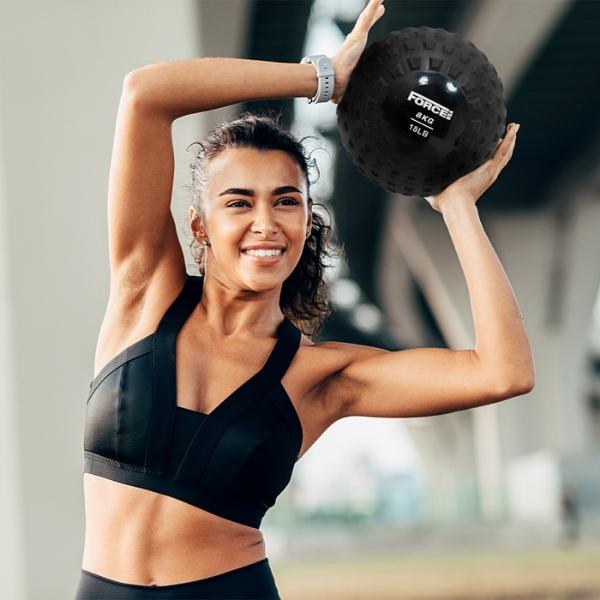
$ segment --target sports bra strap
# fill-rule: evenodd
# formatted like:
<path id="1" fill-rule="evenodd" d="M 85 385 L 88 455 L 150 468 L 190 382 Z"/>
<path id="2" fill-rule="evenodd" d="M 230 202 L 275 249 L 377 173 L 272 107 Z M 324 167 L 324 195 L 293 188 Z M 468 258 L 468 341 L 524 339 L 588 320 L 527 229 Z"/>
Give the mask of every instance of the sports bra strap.
<path id="1" fill-rule="evenodd" d="M 172 393 L 176 388 L 175 353 L 176 336 L 200 299 L 203 282 L 202 277 L 188 275 L 185 284 L 160 321 L 154 337 L 152 363 L 152 406 L 145 453 L 145 469 L 162 475 L 168 467 L 168 453 L 164 450 L 169 447 L 174 425 L 176 413 L 175 399 Z"/>
<path id="2" fill-rule="evenodd" d="M 151 414 L 146 446 L 145 469 L 163 475 L 168 467 L 170 444 L 176 416 L 176 386 L 175 351 L 177 334 L 200 300 L 202 293 L 203 277 L 189 275 L 184 286 L 159 323 L 153 342 L 153 386 Z M 277 341 L 263 367 L 210 413 L 200 426 L 187 452 L 199 460 L 198 452 L 206 456 L 206 461 L 197 460 L 196 464 L 186 464 L 185 458 L 180 468 L 180 474 L 200 474 L 222 432 L 236 417 L 259 397 L 272 391 L 280 382 L 298 350 L 301 339 L 301 331 L 285 316 L 277 332 Z"/>
<path id="3" fill-rule="evenodd" d="M 162 330 L 171 337 L 175 338 L 195 307 L 201 299 L 201 294 L 203 283 L 203 277 L 188 275 L 182 289 L 176 298 L 164 314 L 159 323 L 157 330 Z"/>
<path id="4" fill-rule="evenodd" d="M 270 386 L 279 382 L 287 370 L 295 355 L 299 347 L 301 338 L 301 333 L 286 316 L 280 325 L 277 342 L 262 370 L 265 383 Z"/>

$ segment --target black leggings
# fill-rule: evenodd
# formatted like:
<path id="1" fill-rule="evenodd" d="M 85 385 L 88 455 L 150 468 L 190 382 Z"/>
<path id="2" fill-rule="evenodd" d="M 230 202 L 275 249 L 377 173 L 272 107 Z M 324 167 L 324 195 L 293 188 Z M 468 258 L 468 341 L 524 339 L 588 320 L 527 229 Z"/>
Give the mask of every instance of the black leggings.
<path id="1" fill-rule="evenodd" d="M 264 558 L 260 561 L 213 576 L 188 582 L 168 585 L 150 586 L 125 583 L 110 579 L 82 569 L 75 600 L 103 600 L 186 599 L 190 600 L 213 599 L 228 599 L 232 600 L 259 599 L 280 600 L 268 559 Z"/>

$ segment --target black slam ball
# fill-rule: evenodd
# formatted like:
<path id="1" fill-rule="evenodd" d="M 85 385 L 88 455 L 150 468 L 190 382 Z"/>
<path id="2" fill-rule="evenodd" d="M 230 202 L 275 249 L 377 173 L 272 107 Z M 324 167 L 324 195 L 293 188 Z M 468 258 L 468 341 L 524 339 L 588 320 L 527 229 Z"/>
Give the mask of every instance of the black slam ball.
<path id="1" fill-rule="evenodd" d="M 480 50 L 456 33 L 425 27 L 411 27 L 392 32 L 366 48 L 352 73 L 343 97 L 337 108 L 337 120 L 342 144 L 356 166 L 368 179 L 390 192 L 408 195 L 428 196 L 437 194 L 458 178 L 478 167 L 493 155 L 499 139 L 504 133 L 507 113 L 502 84 L 494 67 Z"/>

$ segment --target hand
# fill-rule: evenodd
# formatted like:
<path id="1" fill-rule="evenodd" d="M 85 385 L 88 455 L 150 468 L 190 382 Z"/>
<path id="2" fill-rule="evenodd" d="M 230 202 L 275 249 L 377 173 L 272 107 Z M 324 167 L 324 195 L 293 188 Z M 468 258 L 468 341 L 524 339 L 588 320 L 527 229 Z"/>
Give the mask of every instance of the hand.
<path id="1" fill-rule="evenodd" d="M 516 134 L 520 126 L 514 122 L 508 126 L 505 138 L 500 138 L 493 156 L 479 167 L 471 172 L 456 180 L 437 195 L 424 197 L 437 212 L 443 212 L 443 206 L 445 202 L 451 202 L 454 197 L 466 197 L 475 204 L 480 197 L 495 181 L 512 156 L 516 140 Z"/>
<path id="2" fill-rule="evenodd" d="M 346 90 L 350 76 L 359 60 L 362 53 L 366 45 L 369 30 L 373 25 L 385 13 L 385 8 L 383 5 L 383 0 L 369 0 L 367 4 L 358 17 L 354 27 L 351 32 L 347 35 L 342 45 L 339 49 L 331 58 L 334 69 L 335 77 L 334 92 L 330 101 L 335 104 L 339 104 Z"/>

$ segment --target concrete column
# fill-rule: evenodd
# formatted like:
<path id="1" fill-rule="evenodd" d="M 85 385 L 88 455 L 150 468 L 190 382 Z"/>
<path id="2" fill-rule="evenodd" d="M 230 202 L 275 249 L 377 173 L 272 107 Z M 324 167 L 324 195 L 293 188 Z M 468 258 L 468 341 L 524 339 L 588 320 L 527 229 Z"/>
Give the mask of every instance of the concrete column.
<path id="1" fill-rule="evenodd" d="M 124 75 L 132 69 L 155 62 L 209 55 L 233 55 L 243 47 L 244 21 L 238 18 L 247 3 L 143 0 L 88 2 L 57 0 L 53 2 L 0 0 L 0 297 L 0 450 L 3 461 L 1 511 L 3 592 L 6 598 L 60 600 L 73 597 L 81 563 L 84 534 L 84 511 L 82 481 L 83 421 L 88 385 L 92 375 L 95 346 L 108 295 L 107 185 L 116 114 Z M 177 119 L 172 130 L 176 164 L 172 208 L 188 264 L 193 263 L 182 231 L 190 198 L 184 186 L 190 184 L 188 144 L 201 138 L 205 131 L 205 114 Z M 204 11 L 227 11 L 229 18 L 203 24 Z M 209 44 L 202 43 L 201 32 L 212 32 Z"/>

